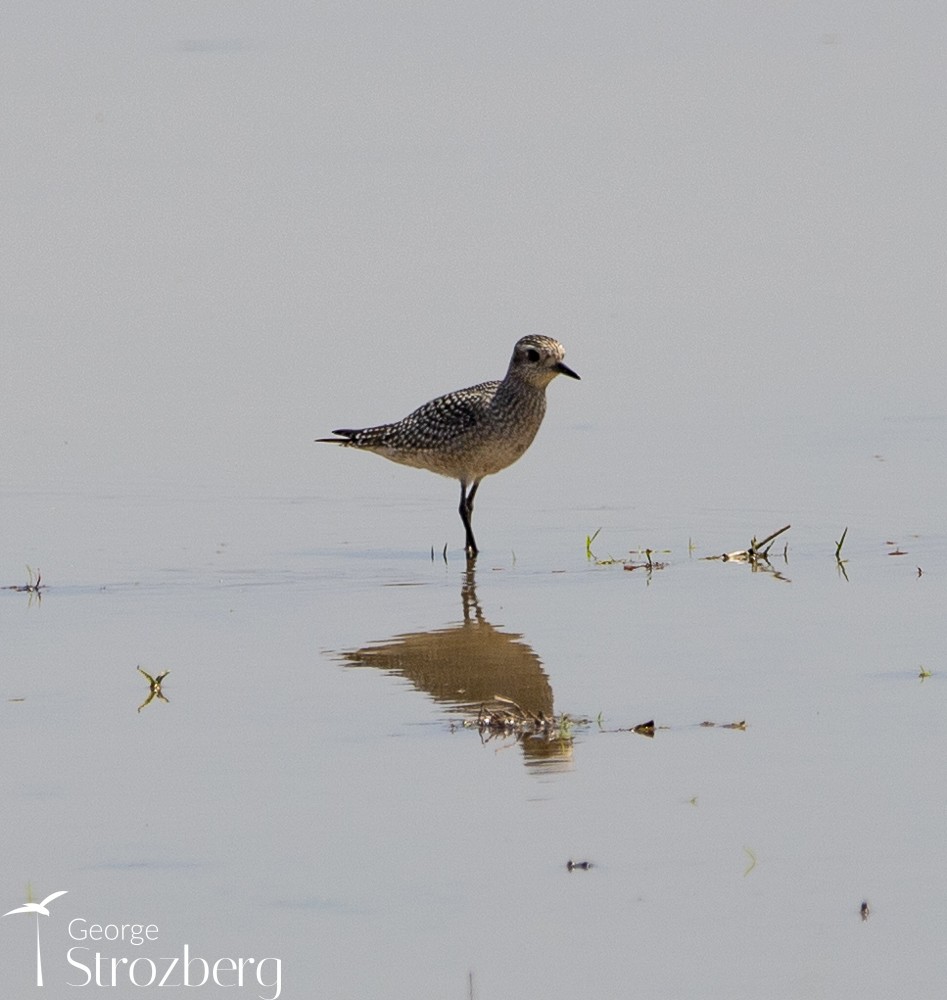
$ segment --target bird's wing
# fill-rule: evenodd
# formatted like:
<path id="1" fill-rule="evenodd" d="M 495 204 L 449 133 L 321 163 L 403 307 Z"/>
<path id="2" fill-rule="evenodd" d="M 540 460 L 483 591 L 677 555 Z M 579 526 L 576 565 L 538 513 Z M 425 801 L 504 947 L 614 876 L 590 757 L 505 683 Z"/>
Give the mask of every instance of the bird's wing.
<path id="1" fill-rule="evenodd" d="M 411 431 L 419 431 L 426 437 L 441 439 L 458 435 L 474 427 L 483 420 L 499 382 L 486 382 L 441 396 L 423 405 L 411 413 L 401 424 L 410 426 Z"/>
<path id="2" fill-rule="evenodd" d="M 342 444 L 369 450 L 388 447 L 410 447 L 431 442 L 435 445 L 462 434 L 482 421 L 490 402 L 500 383 L 493 381 L 479 384 L 438 397 L 424 404 L 400 421 L 357 429 L 338 429 L 332 432 L 340 437 L 333 439 L 316 439 L 321 442 Z"/>
<path id="3" fill-rule="evenodd" d="M 22 912 L 36 912 L 36 904 L 27 904 L 6 912 L 3 916 L 9 915 Z"/>
<path id="4" fill-rule="evenodd" d="M 47 896 L 39 905 L 44 908 L 53 900 L 60 897 L 68 892 L 67 890 L 61 890 Z"/>

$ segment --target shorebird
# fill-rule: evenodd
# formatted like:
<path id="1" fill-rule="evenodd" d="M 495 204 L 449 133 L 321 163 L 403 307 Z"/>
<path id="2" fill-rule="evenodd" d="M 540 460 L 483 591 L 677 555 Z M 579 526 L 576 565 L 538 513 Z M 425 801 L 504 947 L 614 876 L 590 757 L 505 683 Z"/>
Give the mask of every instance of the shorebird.
<path id="1" fill-rule="evenodd" d="M 559 373 L 579 380 L 579 376 L 563 363 L 564 349 L 555 339 L 533 334 L 517 341 L 506 375 L 502 381 L 488 381 L 435 398 L 397 422 L 360 429 L 337 429 L 332 432 L 336 437 L 315 440 L 372 452 L 397 463 L 425 469 L 460 481 L 461 491 L 459 511 L 466 532 L 466 554 L 471 560 L 479 553 L 471 525 L 474 499 L 482 478 L 506 468 L 522 456 L 534 439 L 546 410 L 546 387 Z"/>

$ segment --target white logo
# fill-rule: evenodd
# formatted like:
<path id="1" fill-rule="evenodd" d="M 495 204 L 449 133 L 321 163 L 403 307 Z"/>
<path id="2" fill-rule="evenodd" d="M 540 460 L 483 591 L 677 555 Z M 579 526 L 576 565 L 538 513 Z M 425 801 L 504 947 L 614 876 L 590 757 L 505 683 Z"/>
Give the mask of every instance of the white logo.
<path id="1" fill-rule="evenodd" d="M 39 903 L 29 902 L 2 915 L 5 916 L 20 913 L 34 913 L 36 917 L 36 956 L 37 986 L 43 986 L 43 982 L 39 926 L 39 915 L 50 916 L 47 904 L 61 896 L 66 894 L 67 890 L 62 890 L 50 894 Z"/>
<path id="2" fill-rule="evenodd" d="M 161 933 L 156 923 L 119 923 L 91 921 L 84 916 L 75 916 L 69 920 L 66 933 L 70 942 L 63 956 L 71 971 L 68 986 L 159 988 L 169 986 L 254 988 L 259 1000 L 278 1000 L 282 991 L 282 960 L 274 956 L 220 955 L 206 958 L 187 942 L 159 944 Z M 33 913 L 36 918 L 36 986 L 44 987 L 39 925 L 39 916 L 50 916 L 48 905 L 68 891 L 62 890 L 50 894 L 38 903 L 32 901 L 32 892 L 28 885 L 28 902 L 2 915 Z M 52 976 L 63 976 L 64 966 L 56 961 Z"/>

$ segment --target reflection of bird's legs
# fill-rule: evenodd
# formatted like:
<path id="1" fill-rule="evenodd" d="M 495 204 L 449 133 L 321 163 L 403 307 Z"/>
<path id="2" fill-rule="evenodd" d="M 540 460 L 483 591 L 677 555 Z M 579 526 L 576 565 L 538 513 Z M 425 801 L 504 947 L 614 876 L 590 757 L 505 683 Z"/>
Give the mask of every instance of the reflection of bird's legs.
<path id="1" fill-rule="evenodd" d="M 463 608 L 464 622 L 469 623 L 474 617 L 479 624 L 484 624 L 484 616 L 476 595 L 474 561 L 470 560 L 464 575 L 461 595 Z"/>

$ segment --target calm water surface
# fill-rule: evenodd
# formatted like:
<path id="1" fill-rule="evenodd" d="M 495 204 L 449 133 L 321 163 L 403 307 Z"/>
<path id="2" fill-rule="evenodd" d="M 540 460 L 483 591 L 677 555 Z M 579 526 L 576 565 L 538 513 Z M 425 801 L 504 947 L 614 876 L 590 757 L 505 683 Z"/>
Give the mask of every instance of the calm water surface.
<path id="1" fill-rule="evenodd" d="M 10 826 L 6 848 L 41 891 L 69 886 L 58 908 L 70 919 L 155 922 L 167 947 L 187 940 L 192 954 L 281 956 L 288 995 L 304 995 L 313 982 L 329 996 L 465 996 L 471 970 L 477 997 L 530 993 L 537 979 L 618 996 L 631 980 L 660 996 L 714 995 L 849 996 L 908 987 L 920 996 L 945 971 L 936 936 L 945 912 L 941 838 L 944 682 L 941 628 L 947 544 L 943 535 L 868 536 L 850 525 L 845 579 L 836 565 L 831 536 L 814 539 L 793 528 L 770 573 L 701 557 L 745 544 L 747 532 L 722 535 L 714 513 L 691 511 L 698 547 L 651 512 L 613 511 L 652 536 L 666 566 L 652 571 L 589 563 L 584 552 L 588 512 L 565 509 L 558 532 L 516 539 L 516 554 L 488 544 L 473 573 L 459 556 L 342 546 L 297 548 L 305 527 L 364 515 L 393 527 L 399 510 L 296 498 L 224 497 L 5 494 L 15 524 L 64 509 L 102 524 L 97 538 L 75 537 L 77 556 L 60 570 L 45 556 L 43 597 L 5 590 L 3 794 L 12 814 L 47 820 Z M 495 694 L 535 714 L 567 714 L 578 722 L 561 740 L 485 739 L 466 722 Z M 44 952 L 52 995 L 70 995 L 80 973 L 64 963 L 64 923 L 47 923 Z M 169 672 L 159 698 L 137 711 L 149 691 L 136 666 Z M 621 531 L 600 533 L 594 548 L 621 555 Z M 29 953 L 32 929 L 25 920 L 10 940 Z M 627 731 L 653 718 L 653 738 Z M 568 860 L 593 862 L 590 870 L 567 871 Z"/>

